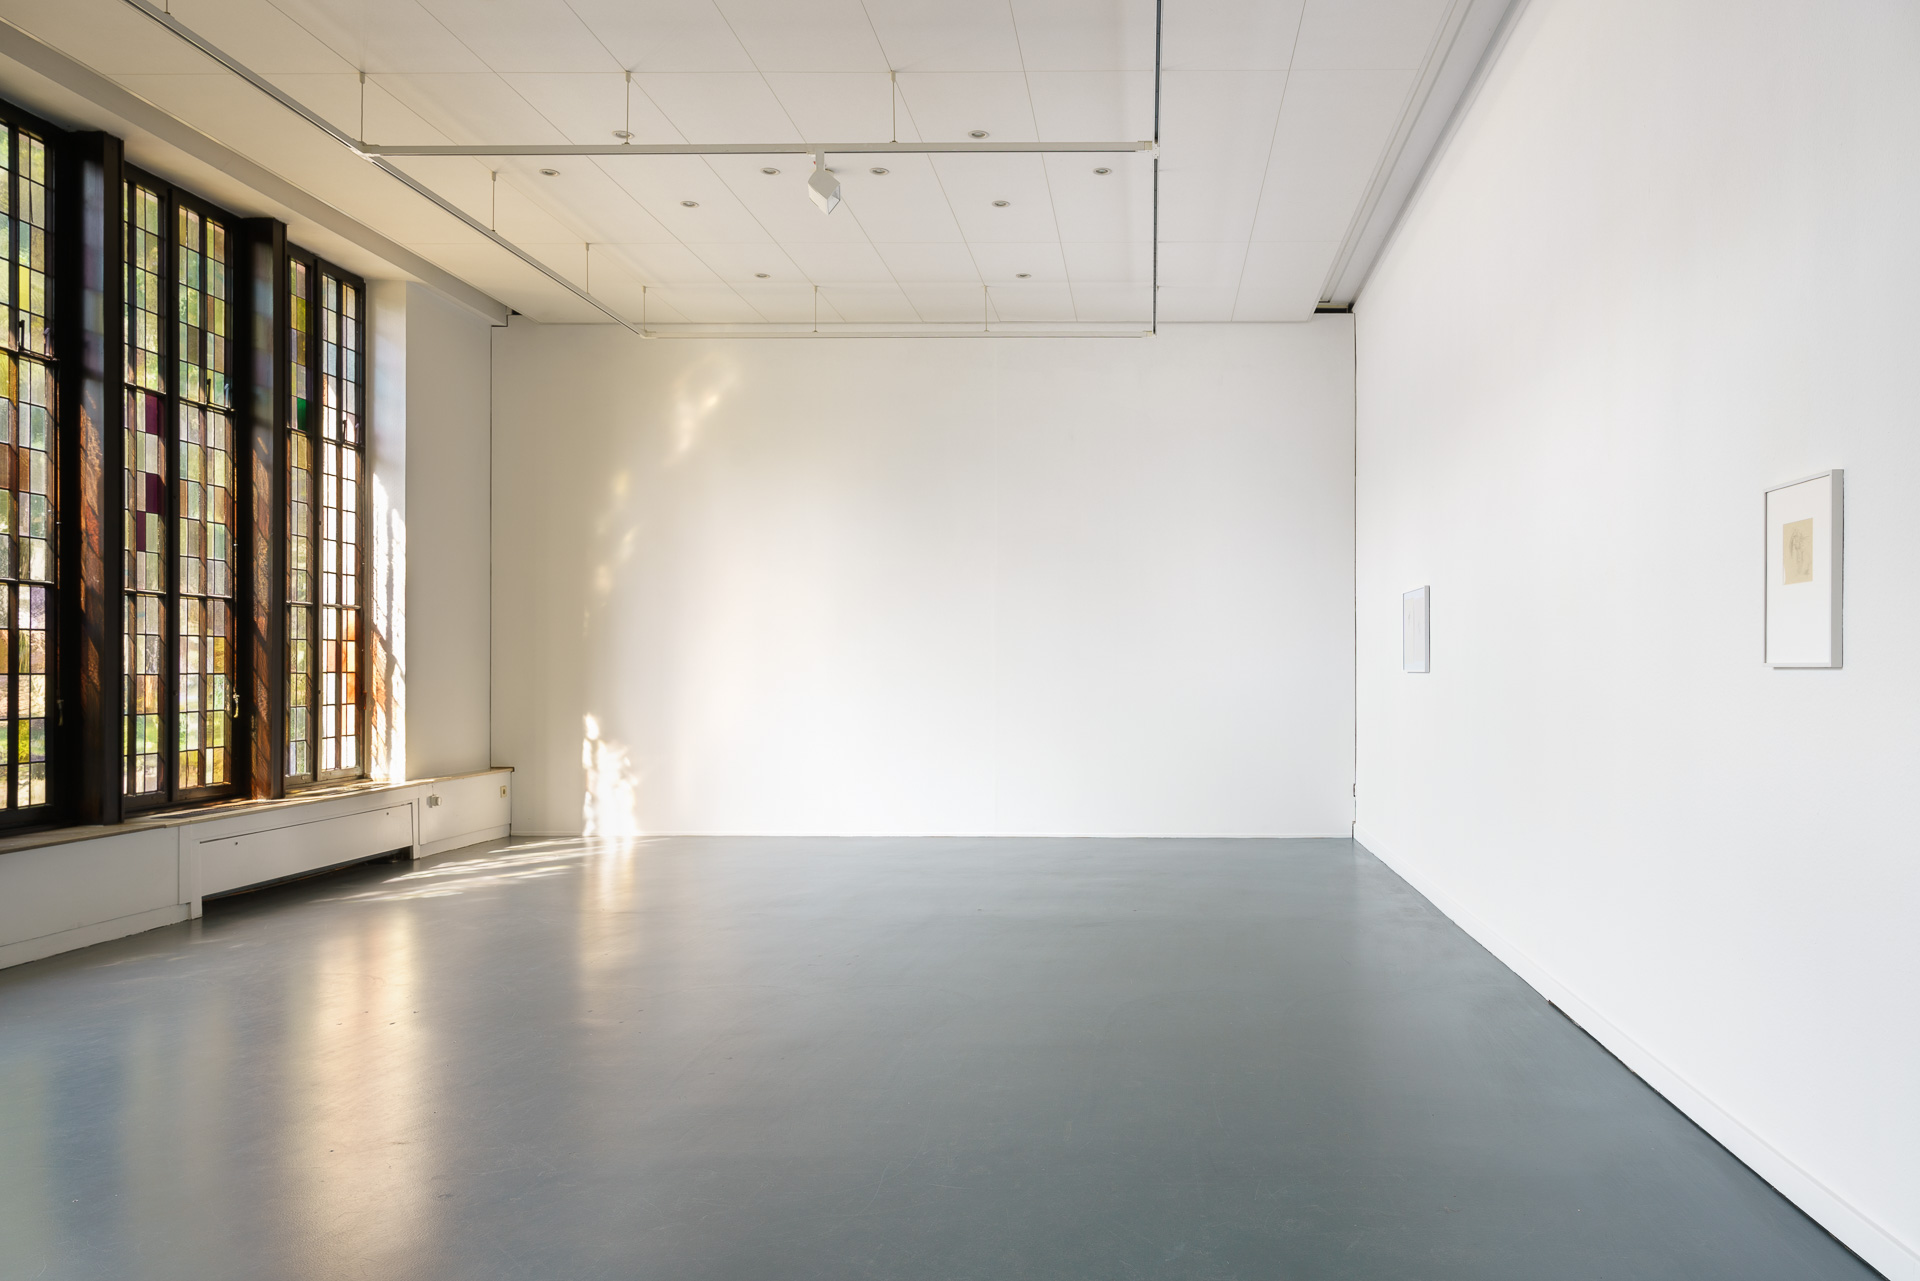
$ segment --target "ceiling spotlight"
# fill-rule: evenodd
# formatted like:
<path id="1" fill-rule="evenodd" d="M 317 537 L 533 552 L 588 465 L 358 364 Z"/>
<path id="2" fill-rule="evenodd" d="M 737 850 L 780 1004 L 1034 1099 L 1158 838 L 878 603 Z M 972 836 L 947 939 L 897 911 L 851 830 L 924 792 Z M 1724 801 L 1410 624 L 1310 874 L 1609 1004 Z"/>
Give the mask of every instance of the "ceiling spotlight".
<path id="1" fill-rule="evenodd" d="M 684 200 L 680 202 L 683 207 L 690 208 L 694 208 L 698 207 L 698 202 L 691 200 Z"/>
<path id="2" fill-rule="evenodd" d="M 1092 171 L 1097 175 L 1107 175 L 1112 172 L 1110 168 L 1106 167 L 1097 167 Z"/>
<path id="3" fill-rule="evenodd" d="M 888 174 L 889 170 L 883 167 L 875 167 L 870 169 L 870 173 L 876 176 L 884 176 Z"/>
<path id="4" fill-rule="evenodd" d="M 815 168 L 807 183 L 809 197 L 825 213 L 830 214 L 841 201 L 841 186 L 826 165 L 824 152 L 814 152 Z"/>
<path id="5" fill-rule="evenodd" d="M 1001 208 L 1008 207 L 1010 203 L 1009 201 L 1002 199 L 993 201 L 992 203 L 994 207 Z"/>
<path id="6" fill-rule="evenodd" d="M 543 176 L 554 177 L 559 175 L 559 170 L 551 168 L 543 168 L 539 171 Z"/>
<path id="7" fill-rule="evenodd" d="M 1021 273 L 1016 273 L 1016 278 L 1023 279 L 1027 279 L 1031 277 L 1031 273 L 1023 272 Z"/>
<path id="8" fill-rule="evenodd" d="M 769 273 L 763 272 L 755 272 L 755 277 L 759 279 L 769 279 Z"/>
<path id="9" fill-rule="evenodd" d="M 611 135 L 616 138 L 624 141 L 633 139 L 633 132 L 626 130 L 614 130 Z"/>
<path id="10" fill-rule="evenodd" d="M 988 131 L 982 130 L 973 130 L 969 132 L 969 137 L 977 140 L 981 139 L 985 139 L 989 137 Z"/>
<path id="11" fill-rule="evenodd" d="M 764 175 L 777 175 L 781 172 L 778 168 L 772 167 L 764 167 L 759 171 Z"/>

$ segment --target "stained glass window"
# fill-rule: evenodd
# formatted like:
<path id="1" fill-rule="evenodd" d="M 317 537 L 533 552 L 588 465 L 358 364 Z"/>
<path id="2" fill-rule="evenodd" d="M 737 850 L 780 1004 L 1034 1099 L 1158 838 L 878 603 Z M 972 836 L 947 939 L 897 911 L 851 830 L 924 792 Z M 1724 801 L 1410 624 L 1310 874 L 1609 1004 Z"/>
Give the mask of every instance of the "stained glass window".
<path id="1" fill-rule="evenodd" d="M 364 768 L 361 728 L 362 681 L 361 528 L 364 470 L 363 397 L 364 289 L 326 264 L 295 258 L 290 265 L 290 363 L 288 663 L 287 774 L 297 780 L 315 780 L 358 775 Z"/>
<path id="2" fill-rule="evenodd" d="M 123 786 L 127 797 L 157 802 L 207 794 L 237 782 L 234 734 L 240 697 L 235 602 L 239 576 L 238 472 L 230 374 L 233 325 L 231 231 L 227 224 L 159 187 L 135 180 L 125 187 L 126 412 L 124 430 Z"/>
<path id="3" fill-rule="evenodd" d="M 5 316 L 5 333 L 0 336 L 0 785 L 5 786 L 0 809 L 22 816 L 53 801 L 49 746 L 55 701 L 51 630 L 55 613 L 56 456 L 50 274 L 52 262 L 52 164 L 46 140 L 30 130 L 0 125 L 0 241 L 8 261 L 0 272 L 0 314 Z"/>

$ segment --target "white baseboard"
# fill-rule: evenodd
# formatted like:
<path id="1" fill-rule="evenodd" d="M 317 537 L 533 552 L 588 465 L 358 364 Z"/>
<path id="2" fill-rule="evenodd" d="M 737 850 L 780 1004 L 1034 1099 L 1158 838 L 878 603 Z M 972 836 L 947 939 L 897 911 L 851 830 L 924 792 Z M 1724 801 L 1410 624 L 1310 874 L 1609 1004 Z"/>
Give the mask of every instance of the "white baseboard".
<path id="1" fill-rule="evenodd" d="M 1556 1006 L 1665 1098 L 1850 1249 L 1892 1281 L 1920 1281 L 1920 1253 L 1851 1204 L 1714 1101 L 1703 1089 L 1679 1074 L 1574 991 L 1558 980 L 1531 956 L 1444 891 L 1423 872 L 1386 849 L 1363 827 L 1356 824 L 1354 839 L 1435 905 L 1438 909 Z"/>
<path id="2" fill-rule="evenodd" d="M 187 903 L 160 907 L 107 921 L 98 922 L 38 937 L 0 945 L 0 969 L 188 920 L 192 909 Z"/>
<path id="3" fill-rule="evenodd" d="M 509 835 L 509 826 L 505 824 L 417 845 L 414 849 L 414 859 L 421 859 L 452 850 L 496 840 L 506 839 Z"/>

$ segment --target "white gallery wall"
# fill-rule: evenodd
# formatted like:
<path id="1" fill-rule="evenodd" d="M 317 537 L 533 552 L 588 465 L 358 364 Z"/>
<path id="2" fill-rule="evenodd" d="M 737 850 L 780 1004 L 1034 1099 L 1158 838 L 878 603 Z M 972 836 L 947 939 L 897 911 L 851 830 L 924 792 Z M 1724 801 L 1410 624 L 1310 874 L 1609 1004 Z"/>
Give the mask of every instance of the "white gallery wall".
<path id="1" fill-rule="evenodd" d="M 490 531 L 490 324 L 420 284 L 384 280 L 369 285 L 370 404 L 373 432 L 371 618 L 377 646 L 372 681 L 376 711 L 372 747 L 381 775 L 423 779 L 486 769 L 490 762 Z"/>
<path id="2" fill-rule="evenodd" d="M 1533 0 L 1358 309 L 1358 835 L 1747 1161 L 1890 1277 L 1920 1278 L 1920 872 L 1913 823 L 1920 766 L 1920 308 L 1920 9 L 1905 1 Z M 1845 669 L 1776 671 L 1762 665 L 1762 491 L 1834 467 L 1846 468 Z M 1432 674 L 1400 672 L 1400 593 L 1432 584 Z"/>
<path id="3" fill-rule="evenodd" d="M 644 340 L 613 327 L 540 326 L 517 318 L 494 342 L 494 758 L 515 766 L 514 830 L 528 833 L 1343 834 L 1350 830 L 1352 747 L 1352 328 L 1344 315 L 1303 324 L 1172 327 L 1153 339 Z"/>

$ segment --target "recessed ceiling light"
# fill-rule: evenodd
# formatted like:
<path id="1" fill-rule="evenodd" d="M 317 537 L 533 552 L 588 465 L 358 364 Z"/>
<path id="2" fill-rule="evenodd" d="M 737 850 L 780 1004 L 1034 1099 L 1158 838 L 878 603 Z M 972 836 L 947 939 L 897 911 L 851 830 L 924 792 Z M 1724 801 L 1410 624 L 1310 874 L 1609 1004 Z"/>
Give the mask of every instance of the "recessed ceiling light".
<path id="1" fill-rule="evenodd" d="M 1093 170 L 1093 172 L 1098 175 L 1107 175 L 1112 172 L 1110 168 L 1106 167 L 1098 167 Z"/>
<path id="2" fill-rule="evenodd" d="M 756 272 L 755 275 L 757 279 L 769 279 L 769 273 L 763 272 Z"/>
<path id="3" fill-rule="evenodd" d="M 1003 199 L 993 201 L 992 203 L 994 207 L 1008 207 L 1010 203 L 1009 201 Z"/>
<path id="4" fill-rule="evenodd" d="M 889 170 L 883 167 L 875 167 L 870 169 L 870 173 L 877 176 L 884 176 L 888 174 Z"/>
<path id="5" fill-rule="evenodd" d="M 989 137 L 988 131 L 982 130 L 973 130 L 969 132 L 969 136 L 974 139 L 985 139 Z"/>
<path id="6" fill-rule="evenodd" d="M 1031 277 L 1031 273 L 1023 272 L 1021 273 L 1016 273 L 1016 278 L 1023 279 L 1027 279 Z"/>
<path id="7" fill-rule="evenodd" d="M 692 208 L 698 207 L 698 202 L 691 200 L 684 200 L 680 202 L 683 207 Z"/>
<path id="8" fill-rule="evenodd" d="M 539 172 L 544 176 L 553 177 L 559 175 L 559 170 L 551 168 L 542 168 Z"/>
<path id="9" fill-rule="evenodd" d="M 778 168 L 772 167 L 762 167 L 761 172 L 765 175 L 777 175 L 781 172 Z"/>
<path id="10" fill-rule="evenodd" d="M 630 140 L 634 136 L 631 131 L 623 130 L 616 130 L 611 133 L 615 138 L 623 140 Z"/>

